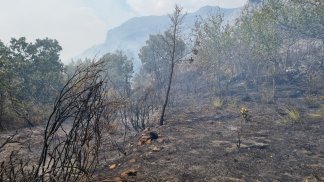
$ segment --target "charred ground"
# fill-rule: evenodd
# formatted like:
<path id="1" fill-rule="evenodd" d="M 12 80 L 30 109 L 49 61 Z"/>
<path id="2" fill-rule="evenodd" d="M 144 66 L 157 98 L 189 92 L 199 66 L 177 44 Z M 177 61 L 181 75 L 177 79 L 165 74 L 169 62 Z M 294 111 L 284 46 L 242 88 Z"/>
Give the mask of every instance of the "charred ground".
<path id="1" fill-rule="evenodd" d="M 276 104 L 270 104 L 253 101 L 249 102 L 239 101 L 245 98 L 239 97 L 231 97 L 237 101 L 236 105 L 226 103 L 220 108 L 215 108 L 209 100 L 204 104 L 196 102 L 183 110 L 174 110 L 168 114 L 167 125 L 150 129 L 159 133 L 159 139 L 145 145 L 137 145 L 142 132 L 129 142 L 127 156 L 114 160 L 110 160 L 98 173 L 98 178 L 107 181 L 113 180 L 123 172 L 132 169 L 137 170 L 137 176 L 128 178 L 131 181 L 324 181 L 324 156 L 323 119 L 311 113 L 316 113 L 316 108 L 311 109 L 305 102 L 305 97 L 300 97 L 291 99 L 283 98 L 277 100 Z M 243 106 L 247 107 L 252 117 L 250 122 L 243 122 L 242 135 L 242 146 L 237 149 L 237 132 L 241 117 L 238 109 Z M 300 107 L 301 120 L 297 121 L 292 121 L 285 110 L 288 104 Z M 316 97 L 318 105 L 324 103 L 323 99 Z M 110 164 L 117 164 L 116 169 L 109 169 Z"/>

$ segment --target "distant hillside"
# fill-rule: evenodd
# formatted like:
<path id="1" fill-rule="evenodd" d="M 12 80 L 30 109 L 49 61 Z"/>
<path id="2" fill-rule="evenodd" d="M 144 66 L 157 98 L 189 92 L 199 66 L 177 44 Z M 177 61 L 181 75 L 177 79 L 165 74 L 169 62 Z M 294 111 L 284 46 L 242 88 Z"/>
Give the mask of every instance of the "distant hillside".
<path id="1" fill-rule="evenodd" d="M 76 58 L 92 58 L 95 56 L 99 57 L 104 54 L 109 52 L 113 52 L 116 50 L 123 50 L 130 57 L 134 58 L 134 66 L 137 71 L 141 64 L 138 55 L 140 48 L 144 45 L 150 34 L 154 34 L 165 31 L 169 25 L 169 18 L 167 14 L 162 16 L 148 16 L 132 18 L 119 26 L 108 31 L 105 42 L 102 44 L 96 45 L 88 49 Z M 211 14 L 218 13 L 218 12 L 224 14 L 224 18 L 226 22 L 234 20 L 238 15 L 241 10 L 237 8 L 233 9 L 227 9 L 216 7 L 206 6 L 201 8 L 197 11 L 193 13 L 188 13 L 184 21 L 184 26 L 189 28 L 193 26 L 194 23 L 197 16 L 204 18 Z"/>

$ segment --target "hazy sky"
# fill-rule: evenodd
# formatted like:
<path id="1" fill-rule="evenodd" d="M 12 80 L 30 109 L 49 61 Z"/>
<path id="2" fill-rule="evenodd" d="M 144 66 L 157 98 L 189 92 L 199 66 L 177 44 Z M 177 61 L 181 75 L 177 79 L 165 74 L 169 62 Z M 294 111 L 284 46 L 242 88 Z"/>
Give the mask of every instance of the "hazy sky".
<path id="1" fill-rule="evenodd" d="M 182 6 L 185 10 L 190 12 L 198 9 L 203 6 L 208 5 L 218 6 L 226 8 L 238 7 L 243 6 L 246 0 L 0 0 L 0 40 L 8 44 L 11 37 L 19 38 L 17 37 L 25 36 L 29 42 L 33 41 L 37 38 L 43 38 L 47 37 L 58 40 L 63 49 L 61 53 L 61 58 L 64 61 L 79 54 L 88 48 L 96 44 L 102 43 L 105 39 L 107 30 L 119 25 L 126 20 L 135 16 L 152 15 L 159 15 L 171 13 L 175 4 Z"/>

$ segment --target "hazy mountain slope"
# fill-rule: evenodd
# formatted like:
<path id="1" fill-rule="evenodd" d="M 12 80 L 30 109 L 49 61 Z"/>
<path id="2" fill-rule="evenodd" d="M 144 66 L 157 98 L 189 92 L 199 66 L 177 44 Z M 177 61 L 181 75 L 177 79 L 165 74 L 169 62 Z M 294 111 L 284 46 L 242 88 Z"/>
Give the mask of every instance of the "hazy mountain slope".
<path id="1" fill-rule="evenodd" d="M 92 58 L 95 56 L 99 57 L 104 54 L 109 52 L 113 52 L 116 50 L 122 50 L 126 52 L 128 56 L 134 58 L 135 71 L 139 68 L 140 62 L 138 58 L 138 53 L 141 47 L 144 45 L 150 34 L 154 34 L 165 31 L 169 25 L 169 18 L 167 14 L 163 16 L 148 16 L 132 18 L 119 26 L 108 31 L 107 34 L 106 39 L 103 44 L 96 45 L 88 49 L 76 58 Z M 184 21 L 184 27 L 189 29 L 194 23 L 197 16 L 201 16 L 203 18 L 207 17 L 208 15 L 220 12 L 220 13 L 224 14 L 225 21 L 230 21 L 237 17 L 240 11 L 241 10 L 237 8 L 233 9 L 225 9 L 217 7 L 207 6 L 201 8 L 197 11 L 193 13 L 188 13 Z"/>

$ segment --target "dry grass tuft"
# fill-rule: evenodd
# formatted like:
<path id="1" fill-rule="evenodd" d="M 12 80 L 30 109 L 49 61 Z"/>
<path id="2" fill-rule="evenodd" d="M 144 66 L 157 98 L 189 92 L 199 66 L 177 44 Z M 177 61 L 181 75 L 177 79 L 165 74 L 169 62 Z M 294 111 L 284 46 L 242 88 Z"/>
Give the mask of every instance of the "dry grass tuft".
<path id="1" fill-rule="evenodd" d="M 296 108 L 288 108 L 285 110 L 287 114 L 289 120 L 293 122 L 299 122 L 301 118 L 301 114 L 299 110 Z"/>
<path id="2" fill-rule="evenodd" d="M 213 99 L 212 103 L 214 108 L 217 109 L 221 109 L 223 107 L 224 103 L 224 101 L 223 100 L 219 98 L 214 98 L 216 99 Z"/>

